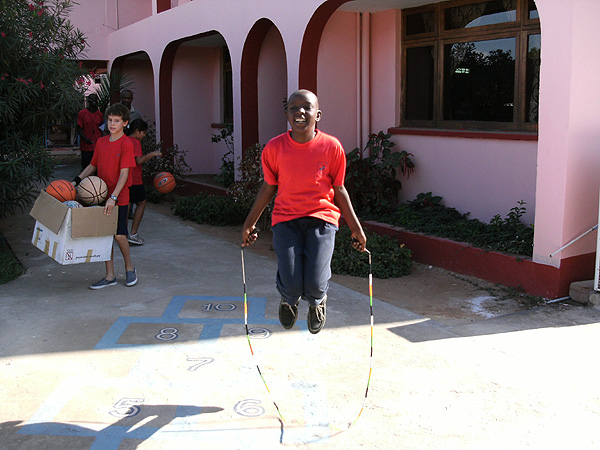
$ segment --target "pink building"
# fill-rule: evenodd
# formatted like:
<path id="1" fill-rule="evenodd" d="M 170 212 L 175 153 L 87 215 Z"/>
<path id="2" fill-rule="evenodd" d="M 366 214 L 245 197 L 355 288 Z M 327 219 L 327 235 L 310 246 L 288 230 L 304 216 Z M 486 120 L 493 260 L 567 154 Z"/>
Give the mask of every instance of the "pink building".
<path id="1" fill-rule="evenodd" d="M 534 257 L 526 265 L 528 291 L 551 297 L 566 295 L 570 281 L 592 278 L 596 244 L 594 232 L 551 258 L 550 254 L 597 223 L 600 162 L 598 116 L 593 111 L 600 108 L 600 89 L 595 81 L 595 67 L 600 68 L 600 30 L 593 21 L 600 16 L 600 2 L 594 0 L 455 0 L 440 2 L 429 0 L 305 0 L 298 2 L 270 0 L 79 0 L 70 20 L 88 36 L 91 47 L 86 56 L 94 64 L 118 67 L 134 76 L 135 107 L 150 121 L 154 121 L 165 144 L 176 143 L 188 152 L 188 162 L 195 173 L 218 173 L 224 149 L 209 139 L 224 122 L 233 121 L 236 156 L 255 142 L 263 143 L 286 129 L 282 101 L 289 93 L 305 87 L 318 93 L 323 114 L 320 128 L 340 138 L 347 151 L 364 146 L 370 133 L 389 130 L 398 148 L 413 152 L 416 170 L 400 191 L 404 201 L 428 190 L 444 197 L 445 204 L 486 222 L 496 214 L 504 215 L 522 199 L 528 208 L 525 220 L 535 225 Z"/>

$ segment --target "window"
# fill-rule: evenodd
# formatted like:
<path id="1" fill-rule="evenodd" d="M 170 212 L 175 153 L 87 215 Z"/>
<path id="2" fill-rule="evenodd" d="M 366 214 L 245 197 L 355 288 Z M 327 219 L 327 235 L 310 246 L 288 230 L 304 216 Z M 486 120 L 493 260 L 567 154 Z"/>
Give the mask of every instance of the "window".
<path id="1" fill-rule="evenodd" d="M 541 37 L 537 9 L 533 0 L 456 0 L 402 11 L 402 81 L 400 126 L 408 127 L 451 128 L 490 130 L 537 131 Z"/>

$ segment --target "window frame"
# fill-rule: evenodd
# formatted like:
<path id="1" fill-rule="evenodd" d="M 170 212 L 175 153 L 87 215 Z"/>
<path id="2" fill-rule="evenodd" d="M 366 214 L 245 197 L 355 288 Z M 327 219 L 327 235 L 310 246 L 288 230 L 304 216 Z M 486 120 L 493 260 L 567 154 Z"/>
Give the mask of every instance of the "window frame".
<path id="1" fill-rule="evenodd" d="M 537 133 L 538 123 L 526 122 L 526 79 L 528 44 L 528 37 L 532 34 L 541 34 L 539 18 L 529 19 L 529 0 L 516 0 L 516 20 L 512 22 L 485 25 L 468 28 L 445 30 L 445 11 L 450 8 L 472 4 L 484 3 L 490 0 L 451 0 L 451 1 L 400 10 L 400 19 L 401 29 L 399 35 L 401 43 L 398 47 L 400 52 L 398 59 L 400 63 L 400 93 L 398 127 L 405 128 L 460 129 L 504 132 L 504 131 Z M 515 37 L 515 65 L 513 122 L 474 121 L 443 120 L 444 104 L 444 49 L 446 45 L 461 42 L 468 42 L 499 39 Z M 434 48 L 433 81 L 433 120 L 406 119 L 407 81 L 407 49 L 428 46 Z M 433 31 L 419 34 L 407 35 L 407 19 L 409 15 L 434 11 Z"/>

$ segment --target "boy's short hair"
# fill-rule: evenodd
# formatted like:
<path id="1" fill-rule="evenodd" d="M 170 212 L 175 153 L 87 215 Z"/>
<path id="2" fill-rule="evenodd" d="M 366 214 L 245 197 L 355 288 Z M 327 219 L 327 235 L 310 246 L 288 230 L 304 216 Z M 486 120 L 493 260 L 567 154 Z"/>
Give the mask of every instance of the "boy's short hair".
<path id="1" fill-rule="evenodd" d="M 105 114 L 106 119 L 110 116 L 116 116 L 121 117 L 123 121 L 129 121 L 130 117 L 130 113 L 128 108 L 124 105 L 120 103 L 116 103 L 111 105 L 106 109 Z"/>
<path id="2" fill-rule="evenodd" d="M 132 134 L 136 131 L 145 132 L 148 128 L 148 124 L 142 119 L 139 118 L 134 120 L 128 125 L 128 134 Z"/>

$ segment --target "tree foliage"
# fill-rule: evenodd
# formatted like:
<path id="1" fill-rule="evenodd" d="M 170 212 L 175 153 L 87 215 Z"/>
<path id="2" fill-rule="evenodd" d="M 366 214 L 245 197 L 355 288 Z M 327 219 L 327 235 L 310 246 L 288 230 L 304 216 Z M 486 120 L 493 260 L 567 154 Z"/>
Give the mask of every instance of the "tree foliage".
<path id="1" fill-rule="evenodd" d="M 85 85 L 76 83 L 85 72 L 77 60 L 87 46 L 83 33 L 74 27 L 67 18 L 74 2 L 69 0 L 0 0 L 0 217 L 12 213 L 18 208 L 22 209 L 31 204 L 35 187 L 48 180 L 52 174 L 53 166 L 51 159 L 43 147 L 45 124 L 71 122 L 83 105 L 83 89 Z"/>

